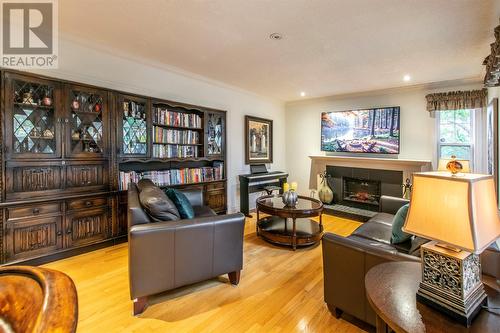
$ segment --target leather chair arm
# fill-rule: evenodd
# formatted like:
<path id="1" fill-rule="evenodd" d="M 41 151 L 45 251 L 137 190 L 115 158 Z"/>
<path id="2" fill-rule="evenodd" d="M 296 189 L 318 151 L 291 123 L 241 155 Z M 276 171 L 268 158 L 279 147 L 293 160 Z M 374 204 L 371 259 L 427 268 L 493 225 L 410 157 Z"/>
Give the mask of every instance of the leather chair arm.
<path id="1" fill-rule="evenodd" d="M 243 261 L 243 235 L 245 219 L 242 213 L 214 216 L 185 220 L 159 222 L 132 226 L 129 230 L 129 268 L 131 299 L 154 294 L 230 272 L 241 270 Z"/>
<path id="2" fill-rule="evenodd" d="M 381 263 L 389 261 L 414 261 L 419 262 L 420 258 L 400 253 L 395 249 L 389 249 L 383 244 L 378 242 L 360 238 L 350 237 L 345 238 L 331 233 L 325 233 L 322 240 L 324 281 L 324 298 L 329 307 L 337 308 L 375 326 L 375 315 L 366 298 L 364 281 L 367 271 L 371 268 Z"/>
<path id="3" fill-rule="evenodd" d="M 382 212 L 395 215 L 399 209 L 406 204 L 410 202 L 409 200 L 403 198 L 388 196 L 381 196 L 380 201 L 380 212 Z"/>

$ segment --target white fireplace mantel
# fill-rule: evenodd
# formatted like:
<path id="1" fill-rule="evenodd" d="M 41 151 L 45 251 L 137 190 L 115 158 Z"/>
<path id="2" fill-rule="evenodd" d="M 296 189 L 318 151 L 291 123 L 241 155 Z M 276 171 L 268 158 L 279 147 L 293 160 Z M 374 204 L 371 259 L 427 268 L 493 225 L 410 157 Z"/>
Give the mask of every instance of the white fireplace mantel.
<path id="1" fill-rule="evenodd" d="M 411 173 L 429 171 L 432 169 L 432 162 L 428 160 L 400 159 L 390 158 L 360 157 L 346 156 L 310 155 L 311 167 L 309 186 L 312 189 L 317 188 L 318 176 L 321 172 L 325 171 L 327 165 L 330 166 L 335 166 L 373 169 L 388 170 L 403 171 L 403 179 L 411 178 Z"/>

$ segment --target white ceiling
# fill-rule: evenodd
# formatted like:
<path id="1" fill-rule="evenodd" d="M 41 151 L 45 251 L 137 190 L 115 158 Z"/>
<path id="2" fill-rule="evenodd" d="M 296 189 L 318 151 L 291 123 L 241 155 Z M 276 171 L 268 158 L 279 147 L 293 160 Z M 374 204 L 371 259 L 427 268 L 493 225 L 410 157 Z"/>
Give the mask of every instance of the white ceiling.
<path id="1" fill-rule="evenodd" d="M 371 90 L 456 79 L 477 78 L 483 75 L 482 61 L 489 52 L 489 44 L 493 39 L 493 28 L 497 25 L 500 14 L 500 1 L 495 0 L 172 0 L 59 0 L 60 33 L 85 40 L 90 45 L 107 48 L 131 57 L 139 57 L 145 61 L 158 62 L 267 96 L 287 101 L 300 99 L 299 93 L 304 90 L 308 97 L 313 97 Z M 280 32 L 285 37 L 278 41 L 270 40 L 269 33 Z M 409 84 L 402 81 L 403 75 L 408 73 L 413 78 Z"/>

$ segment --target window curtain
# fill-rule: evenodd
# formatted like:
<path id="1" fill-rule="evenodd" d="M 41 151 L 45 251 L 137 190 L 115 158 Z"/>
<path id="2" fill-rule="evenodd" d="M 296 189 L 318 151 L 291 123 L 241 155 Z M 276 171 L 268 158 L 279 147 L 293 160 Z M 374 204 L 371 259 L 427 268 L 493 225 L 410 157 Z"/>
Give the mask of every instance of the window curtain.
<path id="1" fill-rule="evenodd" d="M 481 109 L 487 106 L 487 89 L 480 89 L 482 90 L 460 91 L 430 94 L 426 95 L 427 105 L 427 111 L 432 112 L 436 111 L 468 109 Z"/>

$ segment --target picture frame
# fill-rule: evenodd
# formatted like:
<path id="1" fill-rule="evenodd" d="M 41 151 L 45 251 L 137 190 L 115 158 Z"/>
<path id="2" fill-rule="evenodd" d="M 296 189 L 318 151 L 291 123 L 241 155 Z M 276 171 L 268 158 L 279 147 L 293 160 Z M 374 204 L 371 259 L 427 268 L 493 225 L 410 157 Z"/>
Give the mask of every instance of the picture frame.
<path id="1" fill-rule="evenodd" d="M 245 164 L 254 164 L 273 163 L 273 120 L 262 118 L 246 115 L 245 118 Z"/>

